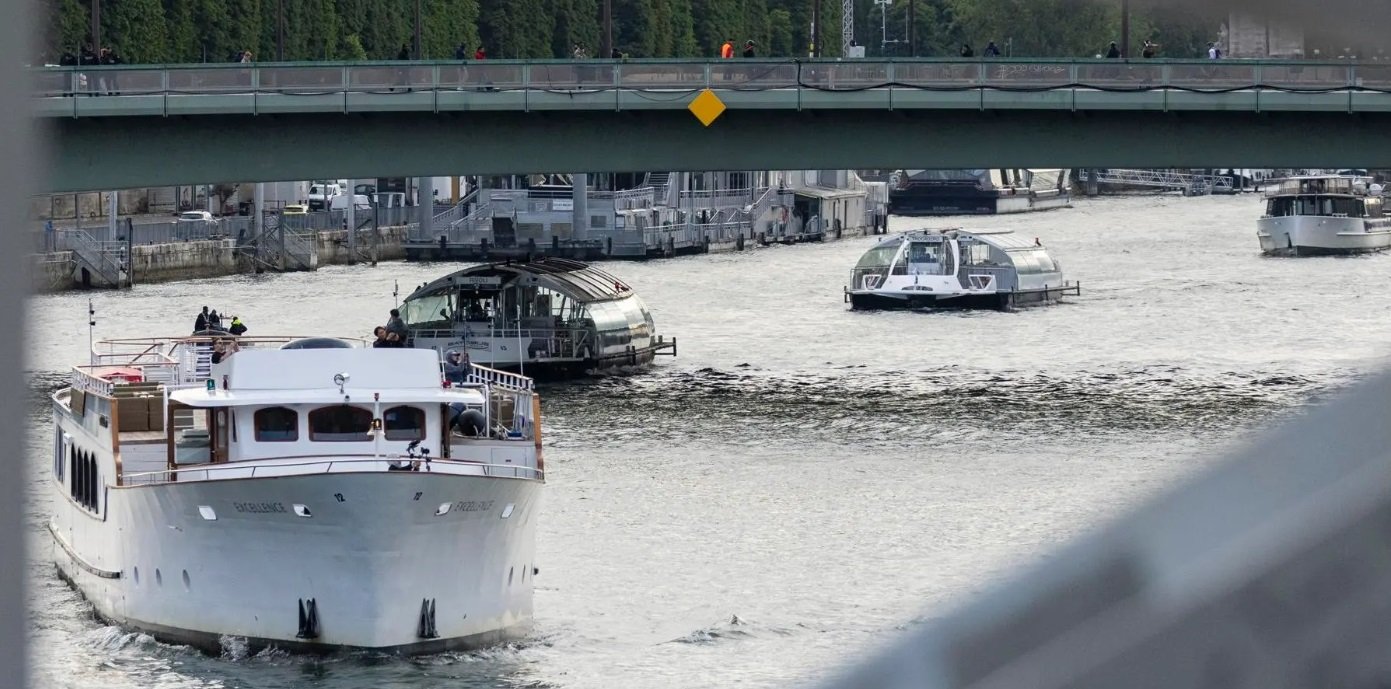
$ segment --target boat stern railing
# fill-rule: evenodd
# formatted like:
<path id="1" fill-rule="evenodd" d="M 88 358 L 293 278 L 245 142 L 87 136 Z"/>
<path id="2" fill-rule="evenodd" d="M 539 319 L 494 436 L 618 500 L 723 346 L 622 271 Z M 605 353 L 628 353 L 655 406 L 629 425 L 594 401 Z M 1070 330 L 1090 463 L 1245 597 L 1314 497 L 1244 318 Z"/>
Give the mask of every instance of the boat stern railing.
<path id="1" fill-rule="evenodd" d="M 122 485 L 126 487 L 147 486 L 183 482 L 257 478 L 267 478 L 337 473 L 386 473 L 401 470 L 391 468 L 405 465 L 414 466 L 414 472 L 447 475 L 466 475 L 533 480 L 544 480 L 544 469 L 530 463 L 498 462 L 479 462 L 463 460 L 434 458 L 427 462 L 421 457 L 394 453 L 368 457 L 304 457 L 302 461 L 292 461 L 297 457 L 275 458 L 288 461 L 249 460 L 185 466 L 177 468 L 124 474 Z"/>

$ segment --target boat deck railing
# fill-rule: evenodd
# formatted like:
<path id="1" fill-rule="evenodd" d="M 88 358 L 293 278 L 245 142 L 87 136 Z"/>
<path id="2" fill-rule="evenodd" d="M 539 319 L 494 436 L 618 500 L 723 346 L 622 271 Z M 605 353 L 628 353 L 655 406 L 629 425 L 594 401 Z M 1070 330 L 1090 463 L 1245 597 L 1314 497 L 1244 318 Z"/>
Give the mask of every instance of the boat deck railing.
<path id="1" fill-rule="evenodd" d="M 534 393 L 534 382 L 531 378 L 521 375 L 478 365 L 471 365 L 471 371 L 468 382 L 478 383 L 504 390 L 529 394 Z"/>
<path id="2" fill-rule="evenodd" d="M 460 476 L 479 476 L 538 480 L 544 478 L 544 471 L 535 467 L 507 462 L 503 463 L 485 463 L 462 460 L 433 458 L 426 462 L 423 458 L 394 454 L 376 456 L 286 457 L 204 464 L 155 471 L 124 474 L 123 485 L 129 487 L 183 482 L 310 475 L 337 473 L 408 473 L 390 468 L 393 464 L 399 466 L 408 463 L 416 468 L 412 473 L 429 473 Z"/>

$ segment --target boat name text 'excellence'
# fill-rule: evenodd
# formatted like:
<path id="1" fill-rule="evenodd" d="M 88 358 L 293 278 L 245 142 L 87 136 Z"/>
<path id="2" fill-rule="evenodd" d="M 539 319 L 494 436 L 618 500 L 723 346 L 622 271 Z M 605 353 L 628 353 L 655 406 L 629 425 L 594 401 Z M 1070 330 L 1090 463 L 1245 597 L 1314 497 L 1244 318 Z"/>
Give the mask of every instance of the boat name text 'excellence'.
<path id="1" fill-rule="evenodd" d="M 275 513 L 286 513 L 288 512 L 281 502 L 234 502 L 233 506 L 238 513 L 260 513 L 264 514 Z"/>

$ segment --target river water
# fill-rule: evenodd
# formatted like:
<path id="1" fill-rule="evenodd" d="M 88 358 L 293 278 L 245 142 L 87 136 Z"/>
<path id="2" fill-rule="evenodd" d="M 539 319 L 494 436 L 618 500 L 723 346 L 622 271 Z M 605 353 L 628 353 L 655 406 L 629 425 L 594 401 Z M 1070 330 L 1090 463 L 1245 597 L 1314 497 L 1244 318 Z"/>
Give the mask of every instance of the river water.
<path id="1" fill-rule="evenodd" d="M 978 594 L 1020 565 L 1199 470 L 1216 456 L 1383 365 L 1391 338 L 1391 254 L 1346 258 L 1265 259 L 1257 253 L 1255 197 L 1138 196 L 1076 201 L 1074 208 L 1038 214 L 926 222 L 894 217 L 894 231 L 929 225 L 1006 226 L 1044 241 L 1084 291 L 1067 304 L 1012 313 L 869 313 L 848 311 L 840 290 L 871 238 L 608 266 L 647 300 L 661 333 L 679 338 L 680 354 L 641 374 L 544 387 L 548 480 L 541 524 L 535 632 L 523 642 L 476 652 L 406 659 L 357 655 L 315 658 L 272 652 L 250 655 L 232 645 L 216 658 L 94 622 L 81 598 L 54 576 L 43 524 L 49 503 L 44 476 L 50 435 L 46 396 L 87 351 L 86 293 L 35 297 L 29 326 L 33 432 L 29 437 L 32 636 L 37 687 L 331 687 L 345 689 L 443 687 L 780 687 L 817 680 Z M 184 334 L 202 304 L 242 316 L 253 332 L 364 335 L 384 320 L 398 279 L 401 293 L 459 266 L 387 264 L 328 268 L 309 274 L 230 277 L 95 294 L 99 337 Z"/>

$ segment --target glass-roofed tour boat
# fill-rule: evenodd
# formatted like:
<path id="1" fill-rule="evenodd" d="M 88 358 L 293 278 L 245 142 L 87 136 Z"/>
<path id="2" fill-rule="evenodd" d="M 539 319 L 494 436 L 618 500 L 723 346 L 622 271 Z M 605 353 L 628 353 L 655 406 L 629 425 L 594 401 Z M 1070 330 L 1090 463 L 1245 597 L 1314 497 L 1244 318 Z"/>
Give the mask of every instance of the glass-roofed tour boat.
<path id="1" fill-rule="evenodd" d="M 1265 254 L 1296 256 L 1363 253 L 1391 248 L 1391 219 L 1385 212 L 1381 186 L 1367 177 L 1339 175 L 1320 175 L 1284 179 L 1266 195 L 1267 211 L 1257 222 L 1258 238 L 1262 250 Z"/>
<path id="2" fill-rule="evenodd" d="M 676 355 L 676 340 L 656 335 L 652 316 L 639 296 L 622 280 L 590 265 L 562 258 L 544 258 L 531 261 L 498 262 L 466 268 L 422 285 L 405 299 L 401 308 L 413 347 L 433 349 L 445 356 L 452 351 L 468 355 L 468 360 L 488 367 L 518 371 L 534 376 L 568 376 L 597 370 L 641 366 L 652 362 L 657 355 Z"/>
<path id="3" fill-rule="evenodd" d="M 529 378 L 475 366 L 463 380 L 446 379 L 438 354 L 427 350 L 364 347 L 360 341 L 331 338 L 240 337 L 225 335 L 98 341 L 88 364 L 73 367 L 70 385 L 53 393 L 52 456 L 45 478 L 54 496 L 50 527 L 55 564 L 102 618 L 216 653 L 227 644 L 321 652 L 350 648 L 406 653 L 429 653 L 490 643 L 524 633 L 532 618 L 536 519 L 544 479 L 538 399 Z"/>
<path id="4" fill-rule="evenodd" d="M 1009 309 L 1019 306 L 1057 302 L 1063 296 L 1080 294 L 1080 285 L 1064 280 L 1061 267 L 1037 239 L 1027 240 L 1008 230 L 980 230 L 943 229 L 911 231 L 879 242 L 862 256 L 852 272 L 851 285 L 845 289 L 845 299 L 856 309 L 949 308 L 978 308 Z"/>

